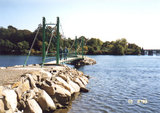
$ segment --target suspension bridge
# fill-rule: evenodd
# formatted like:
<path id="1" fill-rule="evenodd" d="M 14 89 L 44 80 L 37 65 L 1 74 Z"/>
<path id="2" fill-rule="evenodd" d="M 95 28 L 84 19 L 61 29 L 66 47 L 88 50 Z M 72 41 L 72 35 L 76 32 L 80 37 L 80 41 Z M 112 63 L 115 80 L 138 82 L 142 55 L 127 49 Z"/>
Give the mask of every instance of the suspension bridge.
<path id="1" fill-rule="evenodd" d="M 77 38 L 76 36 L 75 39 L 71 47 L 70 48 L 66 48 L 66 46 L 63 52 L 61 45 L 60 44 L 60 39 L 64 37 L 65 38 L 63 30 L 61 31 L 63 32 L 61 35 L 60 30 L 60 26 L 62 30 L 62 25 L 60 23 L 59 17 L 57 17 L 57 21 L 55 25 L 55 23 L 46 23 L 46 21 L 45 17 L 43 17 L 42 22 L 42 24 L 39 24 L 38 29 L 37 27 L 37 32 L 31 46 L 28 54 L 25 61 L 24 66 L 28 65 L 27 64 L 27 62 L 31 53 L 31 51 L 34 45 L 39 33 L 41 28 L 42 28 L 43 35 L 42 44 L 42 61 L 41 66 L 48 65 L 54 65 L 54 64 L 58 65 L 58 64 L 70 62 L 75 61 L 83 60 L 84 58 L 84 37 L 81 38 L 81 41 L 78 45 Z M 54 43 L 56 46 L 56 50 L 54 52 L 50 53 L 49 54 L 49 50 L 50 46 L 53 41 L 51 40 L 55 40 L 56 43 Z M 46 42 L 46 30 L 47 28 L 50 32 L 50 38 L 47 46 L 45 42 Z M 48 29 L 48 26 L 55 26 L 51 28 L 53 29 Z M 48 59 L 54 59 L 47 62 Z"/>

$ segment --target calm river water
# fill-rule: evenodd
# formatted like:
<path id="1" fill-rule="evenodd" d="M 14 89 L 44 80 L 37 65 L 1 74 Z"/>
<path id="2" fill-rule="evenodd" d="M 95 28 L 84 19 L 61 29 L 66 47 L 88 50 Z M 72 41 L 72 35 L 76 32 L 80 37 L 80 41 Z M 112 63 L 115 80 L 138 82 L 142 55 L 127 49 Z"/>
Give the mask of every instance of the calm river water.
<path id="1" fill-rule="evenodd" d="M 81 93 L 72 103 L 72 107 L 66 111 L 69 113 L 160 113 L 160 56 L 88 56 L 93 58 L 97 61 L 96 65 L 80 67 L 78 70 L 82 71 L 86 74 L 91 76 L 90 81 L 87 86 L 90 91 L 89 93 Z M 19 62 L 24 56 L 17 57 L 13 60 L 4 60 L 8 57 L 0 56 L 0 65 L 5 66 L 10 64 L 14 62 L 17 64 L 24 64 Z M 31 57 L 33 63 L 39 63 L 40 57 Z"/>

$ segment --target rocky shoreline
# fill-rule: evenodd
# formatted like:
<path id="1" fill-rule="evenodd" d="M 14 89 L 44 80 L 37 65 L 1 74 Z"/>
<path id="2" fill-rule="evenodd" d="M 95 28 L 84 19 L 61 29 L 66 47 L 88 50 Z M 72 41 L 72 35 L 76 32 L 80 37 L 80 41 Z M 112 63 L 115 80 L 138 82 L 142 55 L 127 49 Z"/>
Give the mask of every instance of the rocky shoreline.
<path id="1" fill-rule="evenodd" d="M 93 59 L 85 56 L 84 59 L 77 62 L 75 61 L 74 63 L 74 61 L 70 63 L 67 64 L 75 65 L 73 66 L 78 67 L 86 65 L 92 65 L 96 64 L 96 61 Z"/>
<path id="2" fill-rule="evenodd" d="M 68 105 L 71 100 L 71 97 L 75 94 L 79 92 L 86 92 L 90 91 L 86 88 L 86 86 L 89 81 L 89 76 L 85 75 L 84 73 L 79 71 L 76 69 L 71 68 L 65 65 L 60 65 L 62 66 L 48 66 L 44 68 L 36 67 L 32 66 L 24 68 L 22 67 L 15 67 L 14 70 L 17 70 L 22 71 L 27 69 L 29 70 L 33 70 L 27 72 L 22 75 L 21 76 L 18 81 L 12 84 L 0 86 L 0 113 L 38 113 L 53 112 L 57 109 L 64 108 Z M 4 69 L 0 69 L 0 70 L 7 71 L 7 68 L 2 68 Z"/>

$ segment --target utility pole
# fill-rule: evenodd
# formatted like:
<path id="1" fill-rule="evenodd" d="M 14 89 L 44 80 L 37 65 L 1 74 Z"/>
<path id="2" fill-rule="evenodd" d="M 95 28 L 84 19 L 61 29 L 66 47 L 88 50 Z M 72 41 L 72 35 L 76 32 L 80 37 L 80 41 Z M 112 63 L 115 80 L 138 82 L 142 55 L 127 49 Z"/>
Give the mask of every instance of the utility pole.
<path id="1" fill-rule="evenodd" d="M 56 57 L 56 64 L 59 64 L 59 58 L 60 60 L 59 56 L 60 57 L 59 53 L 60 45 L 60 41 L 59 28 L 59 17 L 57 17 L 57 21 L 56 28 L 57 26 L 56 33 L 57 42 L 56 47 L 56 54 L 57 52 Z"/>
<path id="2" fill-rule="evenodd" d="M 42 47 L 42 65 L 44 63 L 45 59 L 45 29 L 46 25 L 45 18 L 44 16 L 42 21 L 43 25 L 43 38 L 42 42 L 43 40 Z"/>

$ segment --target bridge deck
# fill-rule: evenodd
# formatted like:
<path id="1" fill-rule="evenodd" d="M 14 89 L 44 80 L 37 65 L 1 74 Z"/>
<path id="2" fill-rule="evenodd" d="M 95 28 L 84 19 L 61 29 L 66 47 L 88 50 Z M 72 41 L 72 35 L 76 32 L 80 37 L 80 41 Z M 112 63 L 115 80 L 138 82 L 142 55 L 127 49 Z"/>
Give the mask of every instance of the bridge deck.
<path id="1" fill-rule="evenodd" d="M 69 62 L 80 59 L 83 59 L 81 55 L 76 56 L 78 57 L 70 57 L 65 60 L 60 60 L 59 63 Z M 52 61 L 44 63 L 44 65 L 52 65 L 56 64 L 56 60 L 55 60 L 53 61 Z"/>

